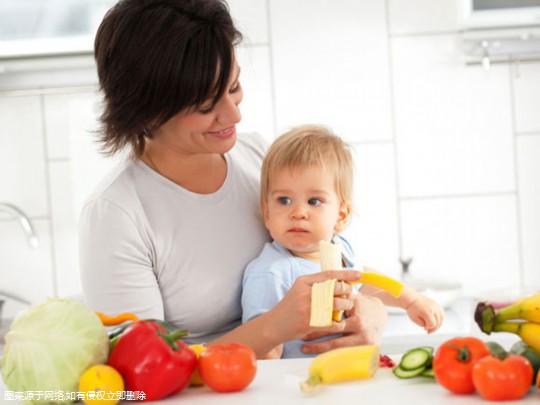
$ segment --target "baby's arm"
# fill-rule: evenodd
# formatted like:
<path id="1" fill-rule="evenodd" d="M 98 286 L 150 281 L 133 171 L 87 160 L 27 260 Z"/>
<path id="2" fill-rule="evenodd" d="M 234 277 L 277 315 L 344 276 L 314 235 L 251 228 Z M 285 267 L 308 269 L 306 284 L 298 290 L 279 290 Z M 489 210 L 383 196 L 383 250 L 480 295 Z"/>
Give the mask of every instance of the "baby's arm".
<path id="1" fill-rule="evenodd" d="M 382 289 L 365 284 L 361 286 L 360 290 L 363 295 L 374 296 L 380 299 L 385 305 L 390 306 L 398 307 L 406 310 L 410 319 L 417 324 L 425 329 L 428 333 L 432 333 L 439 329 L 444 319 L 444 310 L 438 303 L 430 298 L 419 293 L 414 289 L 409 286 L 405 285 L 400 296 L 396 298 Z M 373 272 L 377 273 L 377 271 L 366 267 L 365 270 L 369 272 Z"/>

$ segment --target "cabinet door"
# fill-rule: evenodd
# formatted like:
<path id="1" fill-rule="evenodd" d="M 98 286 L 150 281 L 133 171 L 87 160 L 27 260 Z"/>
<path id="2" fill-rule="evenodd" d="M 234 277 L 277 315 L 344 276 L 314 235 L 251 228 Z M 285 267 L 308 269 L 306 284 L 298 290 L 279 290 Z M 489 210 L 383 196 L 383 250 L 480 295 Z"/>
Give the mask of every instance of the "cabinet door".
<path id="1" fill-rule="evenodd" d="M 88 196 L 107 173 L 122 157 L 107 158 L 101 153 L 97 142 L 98 118 L 101 111 L 97 92 L 88 87 L 88 91 L 78 93 L 52 94 L 44 96 L 45 125 L 47 134 L 47 148 L 49 156 L 49 163 L 52 230 L 54 239 L 53 252 L 54 250 L 57 291 L 59 296 L 67 296 L 80 293 L 81 289 L 78 256 L 78 220 L 81 209 Z"/>
<path id="2" fill-rule="evenodd" d="M 41 109 L 41 96 L 0 97 L 0 202 L 10 203 L 23 210 L 32 222 L 40 244 L 35 250 L 29 246 L 27 236 L 17 219 L 11 214 L 0 210 L 0 299 L 5 299 L 5 293 L 14 296 L 33 304 L 40 302 L 54 294 L 48 197 L 47 188 L 46 154 L 44 149 L 43 124 Z M 12 299 L 6 299 L 3 316 L 4 319 L 12 317 L 27 305 Z"/>
<path id="3" fill-rule="evenodd" d="M 46 162 L 43 138 L 43 123 L 41 113 L 41 101 L 40 96 L 25 96 L 23 97 L 0 97 L 0 185 L 0 201 L 14 204 L 31 216 L 46 216 L 49 209 L 46 188 Z"/>

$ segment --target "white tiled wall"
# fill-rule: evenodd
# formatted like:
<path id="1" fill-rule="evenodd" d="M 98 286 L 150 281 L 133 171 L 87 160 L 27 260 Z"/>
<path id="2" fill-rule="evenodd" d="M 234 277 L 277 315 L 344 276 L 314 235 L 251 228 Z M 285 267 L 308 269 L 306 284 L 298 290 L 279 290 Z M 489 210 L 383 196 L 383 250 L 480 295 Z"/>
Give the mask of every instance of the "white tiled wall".
<path id="1" fill-rule="evenodd" d="M 276 134 L 297 123 L 316 122 L 328 125 L 353 145 L 357 170 L 354 218 L 346 232 L 364 263 L 397 277 L 400 273 L 399 257 L 413 257 L 411 272 L 418 277 L 443 277 L 461 281 L 467 294 L 479 296 L 492 290 L 540 286 L 540 113 L 540 63 L 499 64 L 486 71 L 478 66 L 467 66 L 460 47 L 459 30 L 463 2 L 451 0 L 438 1 L 274 0 L 229 0 L 231 10 L 246 39 L 238 51 L 244 90 L 242 131 L 260 131 L 270 142 Z M 17 222 L 0 212 L 0 288 L 34 302 L 52 294 L 69 295 L 79 291 L 77 256 L 77 218 L 83 198 L 115 162 L 100 157 L 91 138 L 99 111 L 95 72 L 84 66 L 72 77 L 72 83 L 83 88 L 48 89 L 47 72 L 35 73 L 26 85 L 20 73 L 15 81 L 0 73 L 0 202 L 10 202 L 22 208 L 33 220 L 41 242 L 39 249 L 31 251 Z M 53 74 L 54 86 L 70 83 L 69 70 Z M 25 92 L 2 91 L 19 87 Z"/>

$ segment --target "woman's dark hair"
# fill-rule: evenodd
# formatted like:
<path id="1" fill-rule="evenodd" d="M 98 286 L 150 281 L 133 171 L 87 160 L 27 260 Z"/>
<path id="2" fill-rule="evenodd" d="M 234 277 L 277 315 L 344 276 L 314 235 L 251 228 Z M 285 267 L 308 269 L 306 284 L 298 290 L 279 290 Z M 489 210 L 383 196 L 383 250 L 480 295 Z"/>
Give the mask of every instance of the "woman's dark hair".
<path id="1" fill-rule="evenodd" d="M 189 107 L 199 107 L 210 98 L 216 101 L 222 96 L 229 82 L 234 56 L 234 48 L 242 39 L 241 33 L 235 28 L 226 3 L 222 0 L 120 0 L 105 16 L 98 30 L 95 41 L 95 55 L 100 86 L 104 96 L 104 111 L 101 117 L 102 126 L 100 139 L 105 153 L 112 155 L 130 144 L 136 157 L 143 154 L 146 136 L 151 136 L 152 129 L 158 127 L 180 111 Z"/>

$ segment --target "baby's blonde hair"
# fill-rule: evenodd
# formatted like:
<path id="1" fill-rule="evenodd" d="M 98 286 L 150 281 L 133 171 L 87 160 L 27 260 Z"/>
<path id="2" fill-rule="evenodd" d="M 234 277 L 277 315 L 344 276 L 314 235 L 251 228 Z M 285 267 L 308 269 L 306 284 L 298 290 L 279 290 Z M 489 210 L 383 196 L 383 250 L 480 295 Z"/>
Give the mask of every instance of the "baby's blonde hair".
<path id="1" fill-rule="evenodd" d="M 260 191 L 260 199 L 261 209 L 266 208 L 271 175 L 284 168 L 296 169 L 308 167 L 319 166 L 331 171 L 334 177 L 336 192 L 342 203 L 350 207 L 352 203 L 353 177 L 354 166 L 350 146 L 326 127 L 317 125 L 303 125 L 294 128 L 278 137 L 271 145 L 263 161 L 261 173 Z"/>

